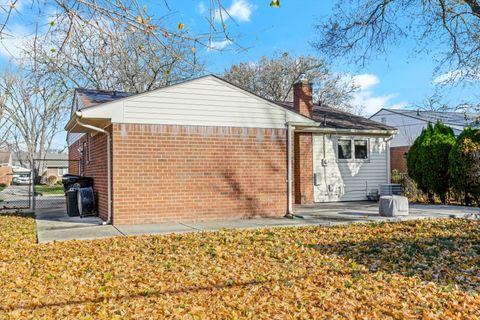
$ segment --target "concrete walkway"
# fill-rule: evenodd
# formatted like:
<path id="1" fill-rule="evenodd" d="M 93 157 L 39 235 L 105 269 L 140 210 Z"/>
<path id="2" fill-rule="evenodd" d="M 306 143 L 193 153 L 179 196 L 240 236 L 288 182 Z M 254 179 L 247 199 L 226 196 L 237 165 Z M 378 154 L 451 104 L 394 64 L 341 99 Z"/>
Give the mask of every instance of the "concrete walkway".
<path id="1" fill-rule="evenodd" d="M 469 216 L 476 214 L 480 216 L 480 208 L 474 208 L 454 206 L 410 205 L 410 216 L 387 218 L 378 215 L 378 203 L 372 202 L 351 202 L 347 203 L 332 203 L 307 206 L 298 206 L 296 210 L 298 217 L 294 219 L 282 218 L 263 218 L 232 220 L 207 221 L 172 223 L 120 226 L 102 225 L 103 221 L 96 217 L 81 218 L 77 217 L 67 217 L 64 208 L 38 210 L 36 214 L 38 242 L 42 243 L 54 241 L 97 239 L 118 236 L 153 234 L 162 234 L 207 231 L 213 231 L 221 229 L 243 229 L 273 227 L 312 226 L 316 225 L 325 226 L 363 222 L 386 221 L 399 221 L 428 218 L 457 218 Z"/>

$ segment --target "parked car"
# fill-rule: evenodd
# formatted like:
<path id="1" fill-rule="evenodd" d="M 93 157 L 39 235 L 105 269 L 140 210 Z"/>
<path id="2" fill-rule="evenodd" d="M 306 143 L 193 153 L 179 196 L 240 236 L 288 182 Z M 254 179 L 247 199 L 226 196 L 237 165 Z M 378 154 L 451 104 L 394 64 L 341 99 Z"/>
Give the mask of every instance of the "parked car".
<path id="1" fill-rule="evenodd" d="M 13 179 L 13 183 L 16 185 L 23 185 L 27 184 L 27 185 L 31 183 L 31 179 L 29 175 L 20 175 L 20 176 Z"/>

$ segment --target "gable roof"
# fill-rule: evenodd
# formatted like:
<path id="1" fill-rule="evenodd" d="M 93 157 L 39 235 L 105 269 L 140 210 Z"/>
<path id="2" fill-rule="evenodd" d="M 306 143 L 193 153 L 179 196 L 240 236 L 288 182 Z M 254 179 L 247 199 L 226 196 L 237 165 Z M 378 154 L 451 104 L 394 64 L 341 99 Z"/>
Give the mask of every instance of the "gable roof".
<path id="1" fill-rule="evenodd" d="M 370 117 L 372 117 L 376 115 L 383 110 L 393 113 L 409 117 L 427 122 L 435 123 L 439 120 L 445 124 L 452 126 L 461 127 L 465 127 L 473 124 L 476 118 L 476 115 L 461 112 L 441 111 L 426 111 L 422 110 L 402 109 L 391 109 L 383 108 Z"/>
<path id="2" fill-rule="evenodd" d="M 117 92 L 79 89 L 76 93 L 75 101 L 72 105 L 72 115 L 65 128 L 70 133 L 83 133 L 86 128 L 78 125 L 78 120 L 82 117 L 82 122 L 97 127 L 103 128 L 112 123 L 126 123 L 149 124 L 214 126 L 275 128 L 284 128 L 287 122 L 300 123 L 311 126 L 316 124 L 314 120 L 232 84 L 214 75 L 207 75 L 201 77 L 146 92 L 135 94 L 121 93 Z M 70 143 L 78 137 L 68 139 Z M 79 110 L 73 110 L 79 106 Z"/>
<path id="3" fill-rule="evenodd" d="M 314 105 L 312 119 L 320 123 L 321 128 L 343 129 L 356 130 L 377 130 L 394 131 L 396 128 L 359 116 L 338 109 L 323 105 Z M 293 102 L 280 102 L 280 104 L 290 109 L 294 109 Z"/>
<path id="4" fill-rule="evenodd" d="M 294 113 L 306 119 L 310 119 L 296 111 L 293 106 L 293 102 L 277 102 L 266 99 L 256 94 L 246 90 L 219 77 L 214 75 L 207 75 L 202 77 L 186 81 L 170 86 L 161 88 L 147 92 L 134 94 L 125 92 L 87 89 L 77 89 L 76 92 L 78 98 L 85 108 L 95 107 L 110 102 L 132 98 L 142 95 L 148 94 L 155 91 L 160 91 L 203 78 L 210 77 L 214 78 L 264 101 L 276 106 Z M 319 106 L 314 106 L 313 115 L 311 119 L 315 121 L 320 123 L 323 128 L 358 130 L 380 130 L 391 131 L 396 129 L 390 126 L 359 116 L 333 108 L 326 106 Z"/>

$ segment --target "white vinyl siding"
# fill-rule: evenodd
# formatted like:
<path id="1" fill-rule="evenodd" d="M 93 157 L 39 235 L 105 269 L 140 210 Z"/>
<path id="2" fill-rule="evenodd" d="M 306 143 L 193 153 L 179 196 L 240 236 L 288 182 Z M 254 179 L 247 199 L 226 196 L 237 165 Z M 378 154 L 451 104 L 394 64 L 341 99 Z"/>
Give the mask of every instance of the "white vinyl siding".
<path id="1" fill-rule="evenodd" d="M 112 123 L 155 124 L 201 126 L 211 126 L 257 128 L 285 128 L 288 121 L 305 123 L 314 125 L 314 121 L 256 96 L 212 76 L 202 78 L 126 98 L 116 101 L 88 108 L 82 110 L 83 118 L 110 118 Z"/>
<path id="2" fill-rule="evenodd" d="M 315 178 L 314 194 L 315 202 L 326 202 L 367 200 L 367 194 L 376 192 L 380 184 L 388 183 L 388 171 L 387 160 L 388 144 L 383 137 L 345 136 L 328 135 L 316 134 L 313 138 L 313 163 Z M 368 159 L 354 159 L 338 161 L 337 150 L 337 143 L 338 139 L 356 139 L 363 140 L 367 139 L 369 148 Z M 323 147 L 324 141 L 325 137 L 325 156 Z"/>
<path id="3" fill-rule="evenodd" d="M 426 128 L 429 122 L 409 116 L 396 113 L 388 110 L 383 109 L 377 113 L 369 119 L 376 121 L 384 121 L 381 119 L 385 119 L 387 125 L 395 127 L 398 131 L 398 132 L 393 138 L 391 142 L 391 147 L 407 146 L 411 146 L 414 142 L 417 137 L 421 134 L 422 129 Z M 453 130 L 455 135 L 458 135 L 463 129 L 462 127 L 458 127 L 450 125 Z"/>
<path id="4" fill-rule="evenodd" d="M 124 123 L 161 124 L 216 126 L 247 127 L 272 128 L 285 128 L 286 121 L 305 121 L 305 118 L 276 106 L 212 77 L 208 77 L 155 91 L 148 94 L 130 98 L 124 101 Z"/>
<path id="5" fill-rule="evenodd" d="M 381 121 L 384 119 L 386 124 L 394 127 L 398 129 L 398 133 L 394 136 L 391 142 L 391 147 L 406 146 L 412 145 L 415 140 L 420 134 L 423 128 L 427 127 L 427 122 L 422 120 L 407 116 L 391 112 L 387 110 L 382 110 L 370 118 L 375 121 Z"/>

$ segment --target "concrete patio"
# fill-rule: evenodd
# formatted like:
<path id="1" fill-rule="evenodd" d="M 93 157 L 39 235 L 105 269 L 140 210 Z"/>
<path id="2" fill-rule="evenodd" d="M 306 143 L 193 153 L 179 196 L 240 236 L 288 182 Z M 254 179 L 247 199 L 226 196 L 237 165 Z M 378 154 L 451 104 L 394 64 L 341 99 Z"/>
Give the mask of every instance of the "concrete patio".
<path id="1" fill-rule="evenodd" d="M 325 203 L 313 205 L 296 207 L 297 218 L 293 219 L 285 218 L 262 218 L 230 220 L 183 222 L 141 225 L 104 225 L 102 220 L 97 217 L 80 218 L 76 217 L 68 217 L 63 207 L 37 210 L 36 215 L 38 243 L 56 241 L 97 239 L 118 236 L 125 236 L 151 234 L 163 234 L 208 231 L 213 231 L 221 229 L 244 229 L 274 227 L 310 226 L 314 225 L 329 226 L 353 223 L 383 221 L 399 221 L 429 218 L 455 218 L 468 217 L 474 215 L 480 215 L 480 208 L 453 206 L 410 204 L 410 215 L 390 218 L 378 216 L 378 202 L 345 202 L 343 203 Z"/>

